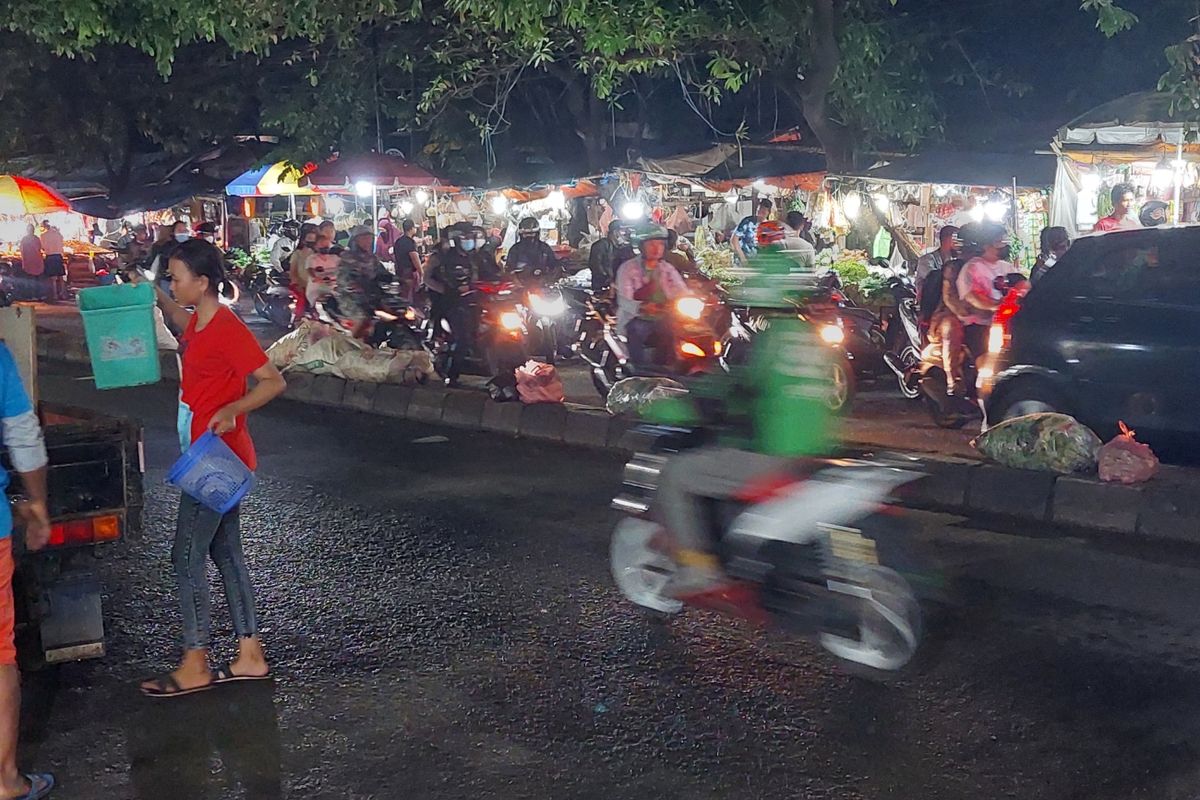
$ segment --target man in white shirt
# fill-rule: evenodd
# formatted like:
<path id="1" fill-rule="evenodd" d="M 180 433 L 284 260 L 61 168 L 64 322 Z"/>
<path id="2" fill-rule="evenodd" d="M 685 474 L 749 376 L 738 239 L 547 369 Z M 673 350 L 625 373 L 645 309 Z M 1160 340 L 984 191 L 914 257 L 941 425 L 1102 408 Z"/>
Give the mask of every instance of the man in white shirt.
<path id="1" fill-rule="evenodd" d="M 966 244 L 979 254 L 969 260 L 959 273 L 956 284 L 959 296 L 965 303 L 965 312 L 958 316 L 964 327 L 964 341 L 975 357 L 982 355 L 986 347 L 990 327 L 996 310 L 1003 299 L 1005 292 L 996 286 L 997 279 L 1016 272 L 1016 267 L 1008 261 L 1009 247 L 1006 241 L 1008 233 L 1001 226 L 992 224 L 981 224 L 976 227 L 970 225 L 962 231 L 968 240 Z"/>

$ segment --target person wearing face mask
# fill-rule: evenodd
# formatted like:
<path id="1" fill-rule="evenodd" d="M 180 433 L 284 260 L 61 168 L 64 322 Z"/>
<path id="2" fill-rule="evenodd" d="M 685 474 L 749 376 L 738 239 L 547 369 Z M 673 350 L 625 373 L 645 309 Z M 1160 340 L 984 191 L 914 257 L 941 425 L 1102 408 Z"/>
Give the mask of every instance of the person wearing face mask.
<path id="1" fill-rule="evenodd" d="M 468 223 L 459 223 L 446 229 L 446 246 L 439 252 L 431 270 L 427 273 L 426 282 L 432 292 L 437 292 L 433 313 L 439 321 L 444 318 L 449 324 L 451 333 L 449 345 L 450 355 L 447 365 L 446 383 L 452 385 L 457 382 L 461 368 L 460 349 L 469 346 L 469 331 L 472 326 L 471 310 L 464 296 L 468 294 L 477 276 L 472 256 L 475 250 L 475 232 Z M 434 255 L 429 260 L 434 263 Z"/>
<path id="2" fill-rule="evenodd" d="M 217 235 L 219 228 L 218 224 L 214 222 L 203 222 L 196 225 L 194 229 L 194 237 L 202 239 L 210 243 L 217 244 Z"/>
<path id="3" fill-rule="evenodd" d="M 517 274 L 541 271 L 543 281 L 553 281 L 561 276 L 561 268 L 552 248 L 540 239 L 540 228 L 537 220 L 531 216 L 521 219 L 518 225 L 518 241 L 509 249 L 506 260 L 507 272 Z"/>
<path id="4" fill-rule="evenodd" d="M 157 276 L 157 285 L 168 293 L 170 289 L 170 279 L 167 269 L 167 265 L 171 255 L 178 246 L 191 238 L 187 223 L 182 220 L 177 220 L 168 226 L 160 226 L 155 243 L 151 249 L 152 262 L 149 270 Z"/>
<path id="5" fill-rule="evenodd" d="M 1003 227 L 993 224 L 981 224 L 977 226 L 964 226 L 961 234 L 968 250 L 979 253 L 964 264 L 957 278 L 958 295 L 965 304 L 965 313 L 959 317 L 963 325 L 963 341 L 976 358 L 985 351 L 989 332 L 995 312 L 1004 297 L 1004 292 L 997 287 L 997 280 L 1017 271 L 1015 266 L 1008 261 L 1010 250 L 1007 240 L 1007 232 Z"/>
<path id="6" fill-rule="evenodd" d="M 494 252 L 486 248 L 487 239 L 484 230 L 477 226 L 472 226 L 469 234 L 462 242 L 464 249 L 469 255 L 474 275 L 477 280 L 489 282 L 494 282 L 499 280 L 501 276 L 501 271 L 496 259 Z"/>

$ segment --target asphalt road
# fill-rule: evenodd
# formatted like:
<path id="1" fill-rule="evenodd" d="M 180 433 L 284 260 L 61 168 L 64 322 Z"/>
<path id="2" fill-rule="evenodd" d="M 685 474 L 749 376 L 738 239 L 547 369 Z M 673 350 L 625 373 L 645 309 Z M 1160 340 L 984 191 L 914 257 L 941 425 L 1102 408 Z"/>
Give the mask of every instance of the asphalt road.
<path id="1" fill-rule="evenodd" d="M 906 672 L 881 684 L 844 671 L 816 648 L 695 611 L 665 621 L 649 619 L 620 599 L 607 573 L 608 501 L 618 481 L 620 462 L 610 455 L 334 412 L 281 401 L 256 416 L 252 426 L 260 452 L 260 487 L 244 506 L 243 533 L 276 679 L 273 685 L 232 687 L 155 704 L 137 695 L 136 680 L 168 666 L 177 654 L 178 617 L 168 559 L 176 497 L 160 484 L 174 453 L 174 389 L 164 386 L 99 394 L 60 367 L 45 367 L 44 396 L 140 417 L 146 422 L 149 501 L 144 538 L 118 546 L 103 562 L 110 653 L 102 660 L 69 665 L 27 679 L 23 765 L 57 772 L 61 797 L 83 800 L 225 798 L 739 798 L 1090 798 L 1194 798 L 1200 781 L 1200 649 L 1194 610 L 1200 603 L 1195 554 L 1119 541 L 1041 538 L 1042 531 L 985 531 L 950 516 L 913 517 L 951 590 L 949 604 L 930 609 L 926 647 Z M 230 644 L 230 622 L 217 594 L 216 631 Z"/>

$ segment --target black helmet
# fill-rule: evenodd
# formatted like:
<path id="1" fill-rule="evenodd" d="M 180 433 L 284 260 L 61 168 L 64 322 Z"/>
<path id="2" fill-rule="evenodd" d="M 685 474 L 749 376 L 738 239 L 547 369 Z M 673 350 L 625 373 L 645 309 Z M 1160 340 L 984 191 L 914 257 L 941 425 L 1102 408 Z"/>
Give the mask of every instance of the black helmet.
<path id="1" fill-rule="evenodd" d="M 518 230 L 519 234 L 536 233 L 541 229 L 537 219 L 531 216 L 523 217 L 518 224 Z"/>
<path id="2" fill-rule="evenodd" d="M 293 219 L 288 219 L 283 222 L 281 226 L 281 233 L 288 238 L 295 240 L 299 238 L 300 228 L 300 221 Z"/>
<path id="3" fill-rule="evenodd" d="M 468 223 L 464 222 L 460 222 L 452 225 L 446 228 L 446 234 L 449 241 L 456 244 L 465 238 L 473 238 L 472 226 Z"/>

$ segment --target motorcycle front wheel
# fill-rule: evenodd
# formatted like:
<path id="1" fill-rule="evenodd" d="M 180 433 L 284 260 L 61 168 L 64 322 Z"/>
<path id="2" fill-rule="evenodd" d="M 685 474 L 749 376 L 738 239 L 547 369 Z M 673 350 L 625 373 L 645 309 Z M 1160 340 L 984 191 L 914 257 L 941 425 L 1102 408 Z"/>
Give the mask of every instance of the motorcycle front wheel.
<path id="1" fill-rule="evenodd" d="M 857 569 L 850 580 L 839 582 L 835 589 L 857 618 L 857 638 L 826 632 L 821 634 L 819 642 L 829 653 L 848 662 L 882 672 L 893 672 L 905 666 L 915 654 L 923 634 L 923 622 L 921 608 L 908 582 L 894 570 L 878 565 L 863 565 Z"/>

